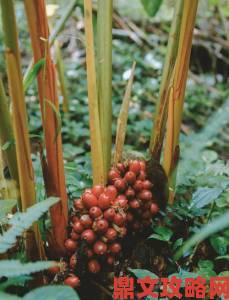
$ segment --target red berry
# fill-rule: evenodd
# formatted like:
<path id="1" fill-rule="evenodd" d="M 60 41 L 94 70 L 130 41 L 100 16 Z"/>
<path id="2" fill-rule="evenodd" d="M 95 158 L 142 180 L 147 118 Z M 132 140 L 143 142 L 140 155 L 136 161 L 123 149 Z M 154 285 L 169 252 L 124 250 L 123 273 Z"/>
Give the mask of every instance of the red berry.
<path id="1" fill-rule="evenodd" d="M 114 218 L 114 223 L 119 226 L 123 226 L 125 224 L 126 218 L 125 216 L 119 213 L 117 213 Z"/>
<path id="2" fill-rule="evenodd" d="M 81 211 L 85 208 L 84 207 L 83 203 L 81 199 L 75 199 L 74 202 L 74 207 L 77 211 Z"/>
<path id="3" fill-rule="evenodd" d="M 141 226 L 141 223 L 139 221 L 135 221 L 132 226 L 134 226 L 132 227 L 136 230 L 140 230 Z"/>
<path id="4" fill-rule="evenodd" d="M 81 235 L 81 239 L 86 240 L 89 244 L 94 242 L 96 240 L 96 236 L 93 230 L 89 229 L 85 230 L 84 230 Z"/>
<path id="5" fill-rule="evenodd" d="M 76 216 L 72 216 L 71 219 L 72 223 L 77 222 L 75 221 L 79 221 L 79 218 Z"/>
<path id="6" fill-rule="evenodd" d="M 117 190 L 115 186 L 111 185 L 110 185 L 106 188 L 105 193 L 107 195 L 109 195 L 110 199 L 110 201 L 114 201 L 115 197 L 116 199 L 117 194 Z"/>
<path id="7" fill-rule="evenodd" d="M 108 178 L 109 182 L 114 183 L 116 180 L 120 178 L 120 175 L 119 171 L 113 168 L 109 171 L 108 176 Z"/>
<path id="8" fill-rule="evenodd" d="M 114 205 L 119 207 L 122 208 L 127 208 L 128 204 L 128 200 L 127 200 L 125 195 L 120 195 L 115 199 L 114 204 Z"/>
<path id="9" fill-rule="evenodd" d="M 73 231 L 71 231 L 70 236 L 71 239 L 75 241 L 79 239 L 80 237 L 81 236 L 77 233 Z"/>
<path id="10" fill-rule="evenodd" d="M 87 248 L 86 247 L 85 252 L 86 254 L 88 258 L 89 258 L 93 257 L 94 254 L 92 250 L 93 249 Z"/>
<path id="11" fill-rule="evenodd" d="M 93 221 L 89 215 L 87 214 L 85 214 L 80 217 L 80 221 L 84 228 L 90 228 L 92 225 Z"/>
<path id="12" fill-rule="evenodd" d="M 140 191 L 143 189 L 143 184 L 141 180 L 136 180 L 136 181 L 133 187 L 135 191 L 139 192 Z"/>
<path id="13" fill-rule="evenodd" d="M 99 197 L 104 191 L 104 187 L 101 185 L 96 185 L 92 188 L 92 192 L 94 196 L 95 195 L 98 199 Z"/>
<path id="14" fill-rule="evenodd" d="M 126 188 L 126 180 L 124 179 L 117 179 L 114 184 L 118 191 L 124 191 Z"/>
<path id="15" fill-rule="evenodd" d="M 116 242 L 115 242 L 111 244 L 109 248 L 110 252 L 114 254 L 118 254 L 121 250 L 122 248 L 120 243 Z"/>
<path id="16" fill-rule="evenodd" d="M 158 205 L 154 203 L 152 203 L 150 209 L 151 213 L 154 215 L 158 213 L 159 209 Z"/>
<path id="17" fill-rule="evenodd" d="M 71 275 L 67 277 L 64 281 L 64 284 L 69 286 L 73 288 L 79 287 L 80 283 L 80 281 L 79 277 L 78 277 L 73 274 L 71 274 Z"/>
<path id="18" fill-rule="evenodd" d="M 127 228 L 125 227 L 121 227 L 119 230 L 119 235 L 120 237 L 124 237 L 127 233 Z"/>
<path id="19" fill-rule="evenodd" d="M 150 226 L 151 224 L 151 219 L 146 219 L 142 221 L 143 226 L 146 227 Z"/>
<path id="20" fill-rule="evenodd" d="M 152 198 L 152 193 L 148 190 L 142 190 L 139 195 L 139 198 L 143 201 L 150 201 Z"/>
<path id="21" fill-rule="evenodd" d="M 141 170 L 144 171 L 146 170 L 146 165 L 145 161 L 141 161 L 139 162 L 140 164 Z"/>
<path id="22" fill-rule="evenodd" d="M 147 211 L 143 212 L 142 217 L 144 219 L 150 219 L 151 217 L 152 216 L 150 211 L 149 210 L 145 210 Z"/>
<path id="23" fill-rule="evenodd" d="M 72 252 L 76 251 L 78 243 L 77 245 L 77 242 L 71 239 L 67 239 L 65 242 L 65 247 L 68 251 Z"/>
<path id="24" fill-rule="evenodd" d="M 50 267 L 48 270 L 49 273 L 53 275 L 55 275 L 59 273 L 60 272 L 60 268 L 57 264 L 56 266 Z"/>
<path id="25" fill-rule="evenodd" d="M 140 170 L 141 170 L 141 166 L 140 161 L 136 160 L 134 160 L 130 162 L 129 165 L 129 170 L 135 173 L 135 174 L 139 174 Z"/>
<path id="26" fill-rule="evenodd" d="M 125 172 L 125 167 L 123 163 L 118 163 L 116 166 L 120 173 L 124 174 Z"/>
<path id="27" fill-rule="evenodd" d="M 110 207 L 110 203 L 111 201 L 110 196 L 104 193 L 102 193 L 99 198 L 98 202 L 98 206 L 103 210 L 104 210 Z"/>
<path id="28" fill-rule="evenodd" d="M 133 188 L 129 187 L 126 191 L 126 193 L 125 194 L 128 199 L 131 199 L 135 197 L 135 192 Z"/>
<path id="29" fill-rule="evenodd" d="M 115 214 L 115 210 L 113 208 L 109 208 L 105 211 L 104 212 L 104 218 L 108 221 L 112 221 L 114 218 Z"/>
<path id="30" fill-rule="evenodd" d="M 95 228 L 97 232 L 102 233 L 106 232 L 108 228 L 109 225 L 107 221 L 108 220 L 102 219 L 98 220 L 96 222 Z"/>
<path id="31" fill-rule="evenodd" d="M 127 213 L 126 218 L 127 222 L 132 222 L 134 219 L 134 217 L 132 213 L 128 212 Z"/>
<path id="32" fill-rule="evenodd" d="M 145 180 L 142 182 L 143 188 L 143 189 L 147 189 L 150 190 L 151 189 L 153 185 L 152 184 L 149 180 Z"/>
<path id="33" fill-rule="evenodd" d="M 130 207 L 133 209 L 138 209 L 140 206 L 140 202 L 136 199 L 132 200 L 129 202 Z"/>
<path id="34" fill-rule="evenodd" d="M 116 230 L 112 228 L 108 228 L 106 233 L 105 236 L 106 237 L 108 241 L 112 241 L 116 239 L 117 237 L 117 232 Z"/>
<path id="35" fill-rule="evenodd" d="M 146 175 L 145 171 L 142 171 L 142 169 L 139 173 L 138 177 L 136 178 L 139 180 L 144 181 L 146 179 Z"/>
<path id="36" fill-rule="evenodd" d="M 94 219 L 95 219 L 101 216 L 102 214 L 102 212 L 100 208 L 96 206 L 92 207 L 91 207 L 89 211 L 90 216 Z"/>
<path id="37" fill-rule="evenodd" d="M 93 273 L 97 273 L 101 270 L 101 266 L 97 260 L 95 259 L 93 259 L 88 262 L 88 266 L 89 272 Z"/>
<path id="38" fill-rule="evenodd" d="M 110 266 L 114 265 L 115 260 L 113 256 L 109 255 L 108 254 L 107 260 L 107 264 L 112 265 Z"/>
<path id="39" fill-rule="evenodd" d="M 92 193 L 92 189 L 90 188 L 86 188 L 84 191 L 84 193 Z"/>
<path id="40" fill-rule="evenodd" d="M 126 181 L 130 184 L 134 184 L 136 180 L 136 174 L 134 172 L 130 171 L 126 173 L 125 176 Z"/>
<path id="41" fill-rule="evenodd" d="M 95 195 L 94 195 L 91 193 L 87 192 L 83 194 L 82 199 L 83 203 L 87 208 L 91 208 L 91 207 L 99 205 L 98 204 L 98 200 Z"/>
<path id="42" fill-rule="evenodd" d="M 83 225 L 82 225 L 81 221 L 75 221 L 77 222 L 73 223 L 72 227 L 75 232 L 77 233 L 81 233 L 84 229 Z"/>
<path id="43" fill-rule="evenodd" d="M 104 255 L 107 251 L 107 245 L 105 243 L 101 241 L 98 241 L 94 244 L 93 249 L 94 253 L 98 255 Z"/>
<path id="44" fill-rule="evenodd" d="M 75 254 L 74 254 L 70 257 L 69 264 L 70 268 L 73 269 L 74 269 L 77 263 L 77 258 Z"/>

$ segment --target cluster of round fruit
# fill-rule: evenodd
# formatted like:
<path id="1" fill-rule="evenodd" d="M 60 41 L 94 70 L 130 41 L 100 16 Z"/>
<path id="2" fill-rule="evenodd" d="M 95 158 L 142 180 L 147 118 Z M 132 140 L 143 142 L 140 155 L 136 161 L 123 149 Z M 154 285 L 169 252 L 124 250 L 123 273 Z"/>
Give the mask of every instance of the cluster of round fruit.
<path id="1" fill-rule="evenodd" d="M 108 186 L 104 187 L 100 185 L 85 190 L 81 198 L 74 201 L 74 209 L 71 218 L 69 237 L 65 242 L 65 246 L 70 256 L 69 263 L 70 269 L 74 271 L 77 263 L 77 257 L 76 252 L 82 242 L 86 242 L 85 252 L 88 258 L 88 271 L 95 274 L 101 270 L 100 258 L 106 261 L 106 265 L 113 266 L 115 260 L 121 251 L 122 247 L 122 239 L 126 236 L 127 231 L 132 233 L 137 232 L 150 225 L 152 217 L 158 212 L 159 208 L 155 201 L 152 192 L 152 183 L 147 178 L 145 161 L 133 160 L 125 164 L 119 163 L 111 169 L 108 175 Z M 74 274 L 64 280 L 66 284 L 74 280 Z"/>

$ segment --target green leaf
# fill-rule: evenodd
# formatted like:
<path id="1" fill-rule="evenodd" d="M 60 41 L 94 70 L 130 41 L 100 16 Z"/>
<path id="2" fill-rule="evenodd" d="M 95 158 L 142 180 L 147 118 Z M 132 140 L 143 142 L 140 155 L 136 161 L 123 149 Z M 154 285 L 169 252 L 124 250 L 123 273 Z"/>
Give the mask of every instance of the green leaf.
<path id="1" fill-rule="evenodd" d="M 41 271 L 57 265 L 58 264 L 54 261 L 44 261 L 32 262 L 23 264 L 18 260 L 1 260 L 0 263 L 0 277 L 2 276 L 9 277 L 13 277 L 23 275 L 27 275 Z"/>
<path id="2" fill-rule="evenodd" d="M 225 255 L 223 256 L 219 256 L 214 259 L 216 260 L 225 260 L 229 261 L 229 255 Z"/>
<path id="3" fill-rule="evenodd" d="M 9 230 L 3 233 L 4 234 L 0 236 L 0 254 L 4 253 L 13 246 L 16 242 L 17 237 L 22 235 L 23 232 L 32 226 L 33 223 L 39 219 L 42 215 L 43 214 L 48 211 L 51 206 L 55 204 L 59 201 L 59 198 L 51 197 L 46 200 L 40 202 L 27 209 L 27 211 L 22 213 L 19 212 L 13 215 L 12 219 L 9 221 L 9 225 L 12 225 Z"/>
<path id="4" fill-rule="evenodd" d="M 170 228 L 160 226 L 155 228 L 154 227 L 154 231 L 157 233 L 155 234 L 153 234 L 148 237 L 148 239 L 155 239 L 163 241 L 168 242 L 173 234 L 172 230 L 168 229 Z"/>
<path id="5" fill-rule="evenodd" d="M 128 270 L 132 273 L 138 278 L 143 278 L 147 276 L 151 277 L 152 278 L 157 278 L 159 277 L 155 274 L 145 269 L 135 269 L 129 268 Z"/>
<path id="6" fill-rule="evenodd" d="M 5 217 L 8 213 L 10 213 L 13 207 L 17 204 L 17 200 L 15 199 L 4 199 L 6 200 L 1 200 L 0 203 L 0 220 Z"/>
<path id="7" fill-rule="evenodd" d="M 24 93 L 25 92 L 26 92 L 29 87 L 36 78 L 42 66 L 44 66 L 45 62 L 45 59 L 43 58 L 41 59 L 35 64 L 34 65 L 26 75 L 23 80 Z"/>
<path id="8" fill-rule="evenodd" d="M 190 207 L 196 206 L 194 207 L 198 208 L 201 208 L 216 200 L 223 191 L 223 189 L 219 188 L 211 188 L 205 187 L 203 188 L 201 187 L 197 189 L 197 191 L 193 194 L 193 198 L 192 198 Z"/>
<path id="9" fill-rule="evenodd" d="M 0 292 L 0 300 L 21 300 L 22 298 L 15 295 L 11 295 L 3 292 L 1 290 Z"/>
<path id="10" fill-rule="evenodd" d="M 206 224 L 195 234 L 188 240 L 185 243 L 182 247 L 178 249 L 174 256 L 174 259 L 177 260 L 191 248 L 198 243 L 202 241 L 208 237 L 228 227 L 229 227 L 229 212 L 226 212 L 221 216 L 215 219 L 210 223 Z"/>
<path id="11" fill-rule="evenodd" d="M 221 255 L 221 256 L 226 254 L 227 253 L 227 249 L 229 244 L 229 241 L 225 238 L 221 236 L 212 236 L 210 239 L 211 244 L 215 251 L 220 255 Z"/>
<path id="12" fill-rule="evenodd" d="M 183 244 L 183 238 L 178 238 L 180 239 L 177 239 L 174 243 L 172 247 L 173 251 L 175 250 Z"/>
<path id="13" fill-rule="evenodd" d="M 51 286 L 46 286 L 35 289 L 28 293 L 23 297 L 19 297 L 15 295 L 11 295 L 3 292 L 0 292 L 0 300 L 51 300 L 80 300 L 80 299 L 78 295 L 71 287 L 65 286 L 59 286 L 57 285 L 53 286 L 49 285 Z"/>
<path id="14" fill-rule="evenodd" d="M 209 278 L 217 275 L 216 274 L 214 270 L 213 271 L 214 265 L 212 262 L 213 261 L 207 260 L 200 260 L 198 263 L 198 271 L 197 271 L 199 275 L 207 279 L 211 279 Z"/>
<path id="15" fill-rule="evenodd" d="M 22 275 L 24 276 L 11 277 L 7 279 L 8 280 L 1 283 L 0 284 L 0 290 L 3 290 L 12 285 L 23 286 L 25 285 L 25 282 L 30 280 L 34 277 L 27 275 Z"/>
<path id="16" fill-rule="evenodd" d="M 80 300 L 80 299 L 76 292 L 71 288 L 67 286 L 59 286 L 55 285 L 57 286 L 47 286 L 38 288 L 30 292 L 23 297 L 23 300 L 70 300 Z"/>
<path id="17" fill-rule="evenodd" d="M 190 272 L 185 270 L 181 268 L 180 268 L 178 273 L 174 273 L 169 275 L 169 279 L 170 278 L 173 276 L 177 277 L 178 278 L 182 279 L 182 283 L 181 285 L 183 288 L 185 284 L 185 280 L 183 279 L 190 278 L 194 278 L 198 277 L 198 274 L 196 273 Z"/>
<path id="18" fill-rule="evenodd" d="M 149 16 L 154 17 L 158 11 L 163 1 L 161 0 L 141 0 L 141 2 L 146 12 Z"/>

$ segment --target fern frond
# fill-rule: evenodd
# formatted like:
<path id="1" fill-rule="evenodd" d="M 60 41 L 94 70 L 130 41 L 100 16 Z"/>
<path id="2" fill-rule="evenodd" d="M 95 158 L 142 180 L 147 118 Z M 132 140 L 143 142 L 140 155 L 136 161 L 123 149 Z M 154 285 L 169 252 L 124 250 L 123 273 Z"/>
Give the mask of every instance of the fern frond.
<path id="1" fill-rule="evenodd" d="M 24 275 L 29 275 L 33 273 L 39 272 L 46 269 L 50 268 L 58 264 L 54 261 L 43 261 L 31 262 L 23 264 L 18 260 L 1 260 L 0 263 L 0 277 L 4 276 L 7 277 L 12 277 Z"/>
<path id="2" fill-rule="evenodd" d="M 20 212 L 16 213 L 12 218 L 8 224 L 13 226 L 1 236 L 0 237 L 0 254 L 4 253 L 14 245 L 17 237 L 22 235 L 24 231 L 30 228 L 34 222 L 38 220 L 42 215 L 43 214 L 48 211 L 51 206 L 55 204 L 59 201 L 59 198 L 50 197 L 48 199 L 38 203 L 27 209 L 27 211 L 22 213 Z"/>

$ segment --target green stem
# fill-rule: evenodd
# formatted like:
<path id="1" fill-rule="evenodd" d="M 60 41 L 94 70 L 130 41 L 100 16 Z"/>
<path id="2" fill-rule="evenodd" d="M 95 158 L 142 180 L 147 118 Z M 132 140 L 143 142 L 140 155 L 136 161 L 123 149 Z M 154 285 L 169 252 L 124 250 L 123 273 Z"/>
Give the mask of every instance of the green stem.
<path id="1" fill-rule="evenodd" d="M 182 13 L 184 2 L 184 0 L 178 0 L 175 7 L 174 14 L 168 41 L 167 52 L 164 65 L 161 84 L 160 88 L 159 97 L 157 104 L 155 116 L 153 129 L 151 134 L 150 145 L 150 151 L 153 158 L 160 161 L 161 152 L 164 138 L 168 111 L 168 91 L 170 80 L 174 67 L 177 54 L 180 31 Z"/>
<path id="2" fill-rule="evenodd" d="M 14 138 L 12 123 L 10 114 L 7 102 L 7 98 L 5 94 L 4 87 L 1 78 L 0 79 L 0 117 L 1 121 L 0 132 L 0 137 L 1 145 L 3 145 L 7 143 L 10 143 L 7 147 L 3 152 L 5 153 L 10 172 L 11 176 L 19 185 L 19 181 L 17 165 L 16 152 Z"/>
<path id="3" fill-rule="evenodd" d="M 103 151 L 103 155 L 105 178 L 107 177 L 107 174 L 110 167 L 111 157 L 112 135 L 112 22 L 113 0 L 98 0 L 97 22 L 98 22 L 97 26 L 98 30 L 97 35 L 97 55 L 98 81 L 98 93 L 99 109 L 100 123 L 102 143 Z"/>

